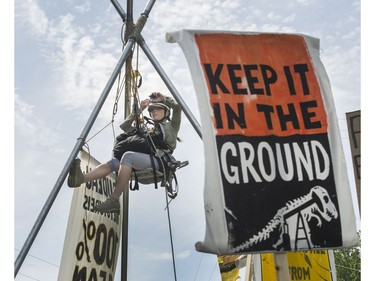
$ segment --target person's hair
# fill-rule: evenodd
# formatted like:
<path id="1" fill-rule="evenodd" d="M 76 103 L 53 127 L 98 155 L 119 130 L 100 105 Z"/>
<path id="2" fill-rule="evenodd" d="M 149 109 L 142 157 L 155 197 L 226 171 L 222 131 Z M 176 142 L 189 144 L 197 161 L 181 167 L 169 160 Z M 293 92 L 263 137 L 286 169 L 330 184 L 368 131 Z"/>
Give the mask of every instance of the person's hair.
<path id="1" fill-rule="evenodd" d="M 165 99 L 163 95 L 164 94 L 162 94 L 159 92 L 153 92 L 149 95 L 150 101 L 151 102 L 163 102 L 164 104 L 164 99 Z M 155 101 L 159 98 L 161 97 L 163 99 L 160 101 Z"/>

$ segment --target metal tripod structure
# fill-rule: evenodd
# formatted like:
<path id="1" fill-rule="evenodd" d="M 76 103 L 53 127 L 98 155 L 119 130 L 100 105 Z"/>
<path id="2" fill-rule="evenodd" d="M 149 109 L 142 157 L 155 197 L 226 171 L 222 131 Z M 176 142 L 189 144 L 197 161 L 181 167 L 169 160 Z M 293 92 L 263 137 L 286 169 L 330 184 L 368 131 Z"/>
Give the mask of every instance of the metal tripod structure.
<path id="1" fill-rule="evenodd" d="M 70 168 L 84 144 L 87 137 L 91 129 L 123 66 L 126 64 L 126 70 L 125 75 L 127 80 L 131 75 L 130 70 L 132 56 L 135 44 L 139 45 L 160 76 L 163 81 L 174 98 L 179 104 L 181 108 L 200 138 L 202 138 L 201 127 L 193 115 L 167 75 L 147 45 L 141 34 L 153 6 L 157 0 L 149 0 L 143 12 L 134 25 L 133 16 L 133 0 L 127 0 L 127 9 L 126 14 L 121 5 L 115 0 L 110 0 L 123 21 L 126 25 L 125 36 L 126 44 L 121 56 L 100 96 L 96 105 L 93 110 L 74 147 L 54 186 L 28 236 L 14 263 L 14 277 L 16 277 L 26 257 L 64 182 L 69 172 Z M 128 247 L 128 218 L 129 196 L 129 189 L 125 188 L 123 194 L 122 244 L 121 257 L 121 281 L 127 281 Z M 285 254 L 275 254 L 275 264 L 279 269 L 277 272 L 277 281 L 290 281 L 289 275 L 287 259 Z M 125 96 L 125 118 L 130 112 L 130 97 Z M 251 276 L 250 265 L 251 259 L 248 255 L 247 262 L 246 280 L 250 280 Z M 128 83 L 125 86 L 126 89 Z"/>
<path id="2" fill-rule="evenodd" d="M 16 277 L 34 241 L 58 194 L 69 172 L 70 168 L 82 147 L 113 85 L 125 62 L 128 67 L 131 62 L 132 54 L 136 43 L 139 45 L 158 73 L 174 98 L 178 102 L 186 116 L 199 136 L 202 138 L 201 129 L 199 124 L 164 71 L 150 50 L 141 34 L 153 6 L 157 0 L 149 0 L 143 12 L 134 25 L 133 18 L 133 0 L 127 0 L 127 12 L 124 11 L 119 3 L 115 0 L 111 0 L 111 2 L 120 16 L 123 22 L 126 22 L 126 30 L 125 34 L 126 44 L 121 56 L 101 94 L 98 101 L 91 114 L 76 143 L 51 192 L 16 259 L 14 266 L 14 277 Z M 127 281 L 127 256 L 128 250 L 127 246 L 128 232 L 128 216 L 129 190 L 125 189 L 123 193 L 124 206 L 123 211 L 122 244 L 122 268 L 121 281 Z M 125 115 L 129 114 L 130 105 L 125 97 Z M 125 75 L 129 75 L 129 69 L 127 66 Z"/>

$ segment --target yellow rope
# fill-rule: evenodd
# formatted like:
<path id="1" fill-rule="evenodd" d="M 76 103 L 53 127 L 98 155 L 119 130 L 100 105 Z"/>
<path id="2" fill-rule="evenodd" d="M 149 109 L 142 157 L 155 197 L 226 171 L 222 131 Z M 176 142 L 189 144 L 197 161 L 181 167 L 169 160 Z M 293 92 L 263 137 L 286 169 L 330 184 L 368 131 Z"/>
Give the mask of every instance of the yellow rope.
<path id="1" fill-rule="evenodd" d="M 126 80 L 126 75 L 121 76 L 121 71 L 118 76 L 117 83 L 116 95 L 113 107 L 112 116 L 111 121 L 101 129 L 98 131 L 85 142 L 86 144 L 95 137 L 111 124 L 112 124 L 112 128 L 114 139 L 116 138 L 115 133 L 113 125 L 115 117 L 118 111 L 118 105 L 123 89 L 124 91 Z M 142 77 L 138 69 L 139 57 L 139 45 L 137 45 L 136 69 L 131 71 L 132 77 L 131 82 L 130 80 L 131 85 L 130 85 L 133 95 L 133 106 L 140 106 L 140 102 L 139 98 L 138 89 L 141 85 Z M 144 123 L 144 120 L 142 112 L 140 112 L 140 117 L 139 122 Z"/>
<path id="2" fill-rule="evenodd" d="M 132 70 L 132 85 L 133 101 L 133 105 L 137 111 L 136 111 L 138 114 L 138 107 L 140 107 L 140 101 L 138 92 L 138 88 L 141 86 L 142 78 L 142 77 L 138 69 L 139 57 L 139 46 L 137 43 L 137 50 L 136 65 L 136 69 L 134 70 Z M 143 124 L 144 122 L 144 120 L 142 112 L 139 112 L 139 117 L 137 117 L 139 122 L 139 123 Z"/>

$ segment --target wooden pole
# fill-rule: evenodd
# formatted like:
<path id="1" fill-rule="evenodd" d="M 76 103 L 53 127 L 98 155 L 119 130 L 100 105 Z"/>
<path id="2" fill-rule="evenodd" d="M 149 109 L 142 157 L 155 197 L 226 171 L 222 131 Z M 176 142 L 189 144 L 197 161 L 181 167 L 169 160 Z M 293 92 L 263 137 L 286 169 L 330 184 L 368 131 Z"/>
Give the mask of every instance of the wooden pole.
<path id="1" fill-rule="evenodd" d="M 252 255 L 247 255 L 246 262 L 246 268 L 245 277 L 245 281 L 251 281 L 252 276 L 253 272 L 252 267 Z"/>
<path id="2" fill-rule="evenodd" d="M 289 269 L 288 266 L 287 254 L 285 253 L 275 253 L 274 256 L 274 261 L 276 273 L 277 281 L 290 281 Z"/>

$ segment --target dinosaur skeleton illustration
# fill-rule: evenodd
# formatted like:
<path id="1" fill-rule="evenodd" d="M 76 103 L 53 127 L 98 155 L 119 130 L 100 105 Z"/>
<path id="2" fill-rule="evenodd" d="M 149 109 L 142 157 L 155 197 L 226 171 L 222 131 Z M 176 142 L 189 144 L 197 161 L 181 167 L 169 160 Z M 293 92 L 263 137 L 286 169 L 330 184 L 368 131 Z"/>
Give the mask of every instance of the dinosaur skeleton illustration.
<path id="1" fill-rule="evenodd" d="M 277 230 L 281 233 L 278 240 L 273 246 L 276 250 L 286 250 L 286 248 L 290 248 L 289 227 L 286 221 L 293 216 L 297 215 L 296 226 L 298 233 L 299 223 L 301 220 L 306 238 L 308 234 L 305 229 L 304 222 L 310 222 L 312 218 L 316 218 L 318 227 L 322 226 L 322 218 L 328 222 L 338 217 L 338 213 L 326 189 L 320 186 L 314 186 L 307 195 L 293 200 L 286 203 L 286 206 L 278 210 L 276 214 L 262 230 L 242 244 L 232 249 L 233 252 L 239 252 L 244 250 L 270 238 L 270 234 Z M 311 249 L 309 239 L 307 238 L 309 248 Z"/>

